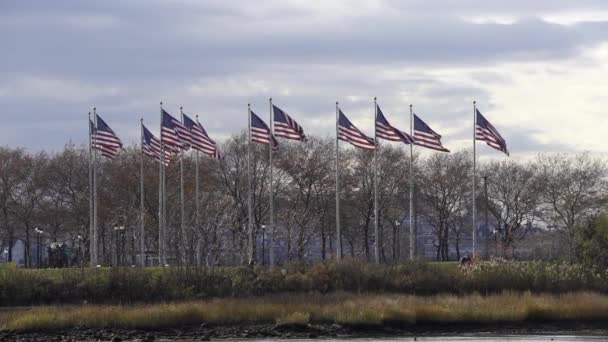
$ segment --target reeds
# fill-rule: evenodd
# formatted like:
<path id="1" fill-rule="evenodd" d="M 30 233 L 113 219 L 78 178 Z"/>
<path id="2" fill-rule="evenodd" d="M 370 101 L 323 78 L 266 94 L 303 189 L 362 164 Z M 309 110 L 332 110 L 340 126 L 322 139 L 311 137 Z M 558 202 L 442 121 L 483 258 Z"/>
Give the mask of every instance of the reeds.
<path id="1" fill-rule="evenodd" d="M 423 297 L 407 295 L 359 295 L 340 293 L 326 295 L 316 294 L 279 295 L 245 298 L 227 298 L 193 302 L 126 306 L 122 305 L 100 306 L 96 305 L 74 306 L 55 306 L 35 307 L 26 311 L 3 312 L 0 316 L 0 329 L 25 331 L 32 330 L 48 330 L 73 327 L 88 328 L 163 328 L 205 323 L 214 324 L 241 324 L 262 323 L 282 325 L 318 323 L 334 323 L 353 326 L 364 325 L 435 323 L 469 324 L 510 323 L 544 321 L 558 322 L 573 321 L 608 321 L 608 296 L 585 292 L 559 295 L 543 294 L 507 293 L 489 296 L 473 295 L 464 296 L 442 295 Z"/>
<path id="2" fill-rule="evenodd" d="M 355 260 L 345 260 L 341 262 L 328 262 L 311 265 L 289 265 L 283 270 L 277 266 L 272 270 L 262 267 L 166 268 L 121 268 L 34 270 L 0 267 L 0 306 L 9 306 L 93 303 L 106 304 L 161 303 L 171 301 L 183 301 L 224 297 L 245 297 L 283 293 L 330 293 L 341 291 L 357 293 L 429 295 L 446 294 L 463 295 L 477 293 L 486 295 L 502 293 L 506 291 L 542 293 L 592 292 L 608 294 L 608 270 L 561 262 L 521 262 L 496 260 L 478 263 L 468 271 L 460 271 L 455 263 L 429 263 L 417 262 L 394 265 L 382 265 L 368 264 Z"/>

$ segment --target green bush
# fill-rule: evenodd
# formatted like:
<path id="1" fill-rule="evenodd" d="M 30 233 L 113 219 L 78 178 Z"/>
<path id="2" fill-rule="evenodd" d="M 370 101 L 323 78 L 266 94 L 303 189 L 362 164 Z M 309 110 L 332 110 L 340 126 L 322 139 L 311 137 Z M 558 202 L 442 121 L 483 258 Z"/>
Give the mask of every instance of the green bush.
<path id="1" fill-rule="evenodd" d="M 423 295 L 446 294 L 462 295 L 476 293 L 484 295 L 501 293 L 505 291 L 563 293 L 577 291 L 589 291 L 608 293 L 608 271 L 573 263 L 557 262 L 518 262 L 499 259 L 479 262 L 467 270 L 460 270 L 455 263 L 433 263 L 415 262 L 396 265 L 379 265 L 364 263 L 358 260 L 348 259 L 339 262 L 331 261 L 309 265 L 288 265 L 284 268 L 250 267 L 180 268 L 102 268 L 31 270 L 5 266 L 0 269 L 0 302 L 1 306 L 68 303 L 144 303 L 176 301 L 214 297 L 233 297 L 254 296 L 284 292 L 325 293 L 343 291 L 357 293 L 397 293 Z"/>

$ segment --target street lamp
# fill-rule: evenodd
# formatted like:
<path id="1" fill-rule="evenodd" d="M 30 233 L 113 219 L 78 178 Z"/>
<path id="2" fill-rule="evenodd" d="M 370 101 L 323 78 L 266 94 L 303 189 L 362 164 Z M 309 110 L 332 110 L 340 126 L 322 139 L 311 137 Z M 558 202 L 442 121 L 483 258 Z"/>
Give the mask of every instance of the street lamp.
<path id="1" fill-rule="evenodd" d="M 115 247 L 116 263 L 115 261 L 116 266 L 117 266 L 122 263 L 120 260 L 122 257 L 124 246 L 121 246 L 120 256 L 119 254 L 118 245 L 119 247 L 118 237 L 120 233 L 121 239 L 121 245 L 123 240 L 125 227 L 121 225 L 122 226 L 116 226 L 113 228 L 115 232 Z"/>
<path id="2" fill-rule="evenodd" d="M 36 267 L 39 268 L 40 268 L 41 260 L 41 236 L 43 232 L 43 230 L 36 227 L 34 230 L 37 237 L 36 263 Z"/>
<path id="3" fill-rule="evenodd" d="M 495 252 L 494 257 L 497 257 L 498 251 L 497 253 L 498 248 L 497 233 L 498 233 L 497 229 L 493 229 L 494 242 L 495 246 Z"/>
<path id="4" fill-rule="evenodd" d="M 265 230 L 266 226 L 264 224 L 261 226 L 262 234 L 262 265 L 266 264 L 265 263 Z"/>
<path id="5" fill-rule="evenodd" d="M 400 222 L 399 220 L 395 220 L 395 226 L 393 234 L 393 261 L 396 262 L 400 257 L 400 253 L 399 232 L 399 228 Z"/>
<path id="6" fill-rule="evenodd" d="M 83 251 L 82 246 L 83 237 L 80 234 L 76 236 L 76 238 L 78 242 L 78 258 L 79 264 L 83 265 L 82 264 L 82 262 L 84 259 Z"/>

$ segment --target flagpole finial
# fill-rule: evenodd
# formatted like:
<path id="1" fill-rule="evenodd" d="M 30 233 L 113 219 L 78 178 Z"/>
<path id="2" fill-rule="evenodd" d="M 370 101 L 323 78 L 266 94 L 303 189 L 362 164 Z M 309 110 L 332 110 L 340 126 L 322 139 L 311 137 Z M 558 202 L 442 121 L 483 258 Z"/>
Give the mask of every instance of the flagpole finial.
<path id="1" fill-rule="evenodd" d="M 179 107 L 180 111 L 184 108 L 182 106 Z"/>
<path id="2" fill-rule="evenodd" d="M 95 108 L 94 106 L 93 111 L 96 111 L 96 107 Z"/>
<path id="3" fill-rule="evenodd" d="M 198 119 L 199 115 L 197 113 L 195 116 L 198 121 Z"/>
<path id="4" fill-rule="evenodd" d="M 413 104 L 410 104 L 409 107 L 412 108 L 413 106 Z"/>
<path id="5" fill-rule="evenodd" d="M 338 105 L 338 101 L 336 101 L 336 107 Z"/>
<path id="6" fill-rule="evenodd" d="M 377 97 L 374 97 L 373 100 L 376 101 L 377 99 Z"/>
<path id="7" fill-rule="evenodd" d="M 248 103 L 247 106 L 250 107 L 250 103 Z"/>
<path id="8" fill-rule="evenodd" d="M 143 118 L 140 118 L 140 121 L 143 125 Z"/>
<path id="9" fill-rule="evenodd" d="M 272 97 L 271 98 L 270 96 L 269 101 L 272 102 Z"/>
<path id="10" fill-rule="evenodd" d="M 160 106 L 164 105 L 163 104 L 162 100 L 161 102 L 160 100 Z"/>
<path id="11" fill-rule="evenodd" d="M 473 102 L 474 106 L 476 103 L 475 99 Z"/>

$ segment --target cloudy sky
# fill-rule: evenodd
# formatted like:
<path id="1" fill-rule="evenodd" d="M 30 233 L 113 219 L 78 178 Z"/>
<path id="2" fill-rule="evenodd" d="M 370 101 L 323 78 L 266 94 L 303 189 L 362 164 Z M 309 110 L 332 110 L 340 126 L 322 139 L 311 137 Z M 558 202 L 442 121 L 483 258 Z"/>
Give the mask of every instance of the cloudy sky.
<path id="1" fill-rule="evenodd" d="M 601 0 L 490 0 L 384 0 L 369 1 L 335 0 L 217 1 L 213 0 L 55 1 L 0 0 L 0 111 L 0 145 L 21 146 L 31 150 L 59 150 L 66 142 L 85 143 L 87 138 L 87 112 L 94 106 L 125 142 L 138 142 L 140 116 L 157 133 L 160 100 L 168 111 L 178 114 L 181 105 L 188 114 L 197 115 L 212 136 L 221 140 L 247 127 L 247 103 L 264 118 L 268 116 L 268 98 L 296 118 L 309 134 L 328 136 L 334 133 L 334 103 L 338 99 L 345 114 L 366 133 L 373 134 L 373 96 L 377 96 L 384 113 L 390 122 L 408 131 L 409 104 L 435 130 L 443 135 L 444 145 L 454 150 L 471 147 L 473 100 L 477 100 L 480 111 L 503 133 L 515 158 L 556 151 L 590 151 L 603 154 L 608 148 L 606 140 L 608 97 L 608 2 Z M 481 154 L 501 158 L 499 153 L 480 145 Z"/>

